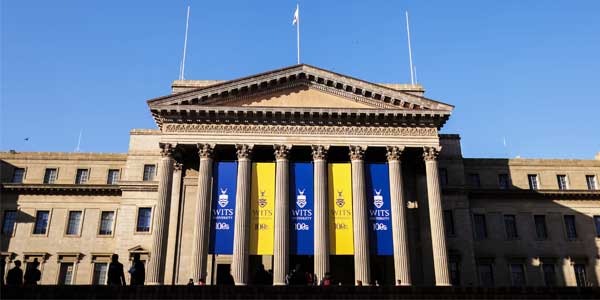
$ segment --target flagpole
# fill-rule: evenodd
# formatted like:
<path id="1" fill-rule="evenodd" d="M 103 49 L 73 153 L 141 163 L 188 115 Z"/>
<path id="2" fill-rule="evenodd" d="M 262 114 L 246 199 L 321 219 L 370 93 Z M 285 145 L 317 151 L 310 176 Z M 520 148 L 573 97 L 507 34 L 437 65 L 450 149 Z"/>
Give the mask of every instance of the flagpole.
<path id="1" fill-rule="evenodd" d="M 408 11 L 405 11 L 406 19 L 407 34 L 408 44 L 409 55 L 410 69 L 411 80 L 411 84 L 414 84 L 414 72 L 412 59 L 412 55 L 411 42 L 410 35 L 409 20 Z"/>
<path id="2" fill-rule="evenodd" d="M 297 63 L 300 64 L 300 25 L 299 8 L 299 4 L 297 4 L 298 17 L 297 24 Z"/>
<path id="3" fill-rule="evenodd" d="M 188 34 L 189 19 L 190 11 L 190 7 L 188 4 L 187 10 L 186 25 L 184 41 L 184 45 L 182 61 L 180 65 L 180 73 L 179 80 L 183 80 L 184 78 L 185 61 L 186 55 L 187 42 Z"/>

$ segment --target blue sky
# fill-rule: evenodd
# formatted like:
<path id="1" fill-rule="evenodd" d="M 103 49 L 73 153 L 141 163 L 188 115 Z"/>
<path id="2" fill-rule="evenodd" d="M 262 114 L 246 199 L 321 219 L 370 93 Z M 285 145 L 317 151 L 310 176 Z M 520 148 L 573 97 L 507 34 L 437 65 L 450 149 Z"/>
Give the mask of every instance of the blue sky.
<path id="1" fill-rule="evenodd" d="M 415 63 L 419 81 L 427 89 L 426 96 L 457 106 L 442 132 L 461 134 L 464 156 L 469 157 L 590 158 L 600 150 L 600 100 L 598 94 L 600 77 L 600 1 L 474 1 L 333 1 L 301 0 L 302 62 L 374 82 L 409 82 L 404 11 L 409 9 Z M 74 151 L 82 129 L 81 152 L 127 152 L 130 128 L 156 128 L 147 107 L 145 100 L 168 94 L 171 81 L 177 78 L 182 52 L 186 4 L 192 5 L 186 79 L 232 79 L 296 63 L 295 29 L 291 24 L 295 1 L 27 1 L 1 0 L 0 150 L 35 151 Z"/>

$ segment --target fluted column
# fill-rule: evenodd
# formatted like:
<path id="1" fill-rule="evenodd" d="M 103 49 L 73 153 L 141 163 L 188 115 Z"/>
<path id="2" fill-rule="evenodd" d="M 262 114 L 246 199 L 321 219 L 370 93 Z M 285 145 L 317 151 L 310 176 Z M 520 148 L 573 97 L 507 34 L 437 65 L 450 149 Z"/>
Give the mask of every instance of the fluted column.
<path id="1" fill-rule="evenodd" d="M 326 162 L 327 147 L 320 145 L 312 146 L 312 152 L 314 164 L 314 240 L 314 272 L 318 281 L 323 278 L 326 272 L 329 272 L 329 233 L 328 220 L 329 212 L 327 194 L 328 196 L 327 160 Z"/>
<path id="2" fill-rule="evenodd" d="M 274 257 L 273 276 L 273 285 L 285 285 L 285 278 L 288 270 L 289 258 L 289 169 L 289 163 L 288 159 L 289 147 L 285 145 L 275 145 L 276 168 L 275 215 Z"/>
<path id="3" fill-rule="evenodd" d="M 165 262 L 164 257 L 166 231 L 168 222 L 167 209 L 171 195 L 173 168 L 173 157 L 174 147 L 170 144 L 164 144 L 160 143 L 162 157 L 161 157 L 158 168 L 159 181 L 157 202 L 154 211 L 154 219 L 152 241 L 152 250 L 148 267 L 147 276 L 147 281 L 149 285 L 163 284 L 164 278 L 164 266 Z"/>
<path id="4" fill-rule="evenodd" d="M 353 219 L 354 239 L 354 249 L 355 277 L 356 285 L 359 281 L 364 285 L 370 284 L 370 258 L 368 232 L 368 220 L 366 196 L 365 185 L 365 174 L 363 157 L 365 148 L 359 146 L 350 146 L 350 155 L 352 170 Z"/>
<path id="5" fill-rule="evenodd" d="M 435 279 L 437 286 L 446 286 L 451 285 L 450 281 L 448 265 L 448 258 L 446 244 L 445 230 L 443 221 L 443 213 L 441 201 L 441 194 L 438 171 L 437 158 L 439 154 L 439 148 L 428 147 L 424 147 L 424 151 L 423 155 L 426 168 L 427 186 L 430 222 L 434 265 Z"/>
<path id="6" fill-rule="evenodd" d="M 248 266 L 249 244 L 249 228 L 251 175 L 252 166 L 250 158 L 251 152 L 251 146 L 247 145 L 236 145 L 238 161 L 238 167 L 236 193 L 235 222 L 234 231 L 233 259 L 232 266 L 232 274 L 236 285 L 244 285 L 248 284 Z"/>
<path id="7" fill-rule="evenodd" d="M 207 144 L 198 144 L 198 151 L 200 162 L 199 167 L 197 187 L 197 192 L 193 241 L 192 264 L 191 277 L 195 282 L 202 278 L 206 280 L 208 247 L 209 235 L 211 200 L 211 190 L 213 163 L 213 148 Z"/>
<path id="8" fill-rule="evenodd" d="M 401 155 L 404 148 L 396 147 L 387 147 L 387 155 L 389 171 L 390 193 L 391 199 L 392 221 L 392 229 L 394 256 L 395 280 L 395 285 L 411 285 L 410 264 L 408 242 L 406 218 L 406 208 L 404 202 L 404 194 L 402 174 L 401 163 Z"/>
<path id="9" fill-rule="evenodd" d="M 179 242 L 179 228 L 180 224 L 179 220 L 180 204 L 181 187 L 183 168 L 183 164 L 175 161 L 174 166 L 172 185 L 171 200 L 169 212 L 169 222 L 167 242 L 165 274 L 165 284 L 176 284 L 176 267 L 178 260 L 177 250 Z"/>

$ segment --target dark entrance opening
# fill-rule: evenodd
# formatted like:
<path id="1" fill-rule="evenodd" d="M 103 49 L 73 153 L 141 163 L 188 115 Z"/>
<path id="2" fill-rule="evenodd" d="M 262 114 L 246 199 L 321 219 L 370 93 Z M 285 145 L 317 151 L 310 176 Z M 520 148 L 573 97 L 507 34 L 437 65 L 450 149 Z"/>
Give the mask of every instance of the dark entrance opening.
<path id="1" fill-rule="evenodd" d="M 226 285 L 231 283 L 227 282 L 230 280 L 231 272 L 231 265 L 229 264 L 218 264 L 217 267 L 217 273 L 216 284 L 219 285 Z"/>
<path id="2" fill-rule="evenodd" d="M 300 265 L 300 270 L 305 273 L 306 280 L 308 285 L 313 284 L 310 282 L 314 276 L 314 256 L 304 255 L 290 255 L 289 264 L 289 270 L 286 270 L 286 274 L 290 274 L 292 269 L 296 268 L 296 265 Z"/>
<path id="3" fill-rule="evenodd" d="M 340 284 L 344 285 L 354 285 L 355 280 L 354 279 L 354 255 L 330 255 L 330 268 L 334 284 L 342 283 Z"/>
<path id="4" fill-rule="evenodd" d="M 393 256 L 385 256 L 371 255 L 370 257 L 371 271 L 370 269 L 372 283 L 374 284 L 376 283 L 380 285 L 394 285 L 394 279 L 395 277 Z"/>

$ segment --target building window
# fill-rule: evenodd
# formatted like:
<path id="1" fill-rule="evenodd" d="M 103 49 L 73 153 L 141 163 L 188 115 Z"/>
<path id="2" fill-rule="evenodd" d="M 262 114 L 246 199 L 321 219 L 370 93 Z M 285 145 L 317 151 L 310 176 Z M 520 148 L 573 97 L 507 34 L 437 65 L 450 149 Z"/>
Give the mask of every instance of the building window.
<path id="1" fill-rule="evenodd" d="M 57 171 L 59 171 L 55 168 L 49 168 L 45 170 L 44 179 L 43 183 L 46 184 L 54 184 L 57 178 Z"/>
<path id="2" fill-rule="evenodd" d="M 504 220 L 506 235 L 507 239 L 516 239 L 518 238 L 518 234 L 515 215 L 504 215 Z"/>
<path id="3" fill-rule="evenodd" d="M 83 184 L 87 182 L 89 178 L 89 170 L 87 169 L 77 169 L 76 175 L 75 184 Z"/>
<path id="4" fill-rule="evenodd" d="M 529 174 L 528 177 L 529 186 L 530 190 L 538 190 L 539 186 L 538 180 L 538 176 L 535 174 Z"/>
<path id="5" fill-rule="evenodd" d="M 24 178 L 25 170 L 24 168 L 15 168 L 13 172 L 12 183 L 22 183 Z"/>
<path id="6" fill-rule="evenodd" d="M 66 235 L 79 235 L 80 227 L 81 223 L 82 211 L 69 211 L 67 224 Z"/>
<path id="7" fill-rule="evenodd" d="M 450 283 L 454 286 L 459 286 L 460 284 L 460 261 L 459 257 L 455 256 L 450 256 L 449 259 L 449 267 Z"/>
<path id="8" fill-rule="evenodd" d="M 71 285 L 75 282 L 73 282 L 74 267 L 74 263 L 68 263 L 62 262 L 64 263 L 60 263 L 59 277 L 58 282 L 59 285 Z"/>
<path id="9" fill-rule="evenodd" d="M 110 169 L 108 172 L 107 184 L 115 184 L 119 181 L 120 171 L 117 169 Z"/>
<path id="10" fill-rule="evenodd" d="M 568 188 L 568 183 L 567 176 L 565 175 L 557 175 L 557 179 L 558 185 L 559 190 L 567 190 Z"/>
<path id="11" fill-rule="evenodd" d="M 565 228 L 566 230 L 567 238 L 570 240 L 575 239 L 577 238 L 577 234 L 575 220 L 575 216 L 573 215 L 564 215 Z"/>
<path id="12" fill-rule="evenodd" d="M 474 221 L 475 229 L 474 233 L 475 235 L 475 239 L 480 240 L 486 239 L 487 237 L 487 229 L 485 215 L 483 214 L 474 214 Z"/>
<path id="13" fill-rule="evenodd" d="M 45 235 L 47 232 L 49 221 L 49 211 L 37 211 L 35 221 L 33 234 L 36 234 Z"/>
<path id="14" fill-rule="evenodd" d="M 579 287 L 583 287 L 587 286 L 587 278 L 586 274 L 585 265 L 583 264 L 575 264 L 574 267 L 574 271 L 576 279 L 577 286 Z"/>
<path id="15" fill-rule="evenodd" d="M 517 287 L 525 286 L 526 282 L 525 273 L 523 264 L 510 264 L 511 280 L 511 285 Z"/>
<path id="16" fill-rule="evenodd" d="M 107 283 L 107 279 L 108 263 L 94 263 L 93 274 L 92 284 L 97 285 L 104 285 Z"/>
<path id="17" fill-rule="evenodd" d="M 499 188 L 502 189 L 509 189 L 509 179 L 508 174 L 498 174 L 498 180 Z"/>
<path id="18" fill-rule="evenodd" d="M 138 213 L 136 231 L 139 232 L 150 232 L 151 220 L 151 208 L 147 207 L 142 207 L 144 208 L 138 208 Z"/>
<path id="19" fill-rule="evenodd" d="M 600 237 L 600 216 L 593 216 L 596 230 L 596 236 L 599 237 Z"/>
<path id="20" fill-rule="evenodd" d="M 493 267 L 492 264 L 488 263 L 483 263 L 485 264 L 478 264 L 477 267 L 480 282 L 481 286 L 486 287 L 493 287 L 494 285 Z"/>
<path id="21" fill-rule="evenodd" d="M 470 187 L 475 188 L 479 188 L 481 187 L 480 178 L 479 174 L 475 173 L 471 173 L 473 174 L 469 174 L 469 183 Z"/>
<path id="22" fill-rule="evenodd" d="M 453 215 L 453 211 L 451 210 L 444 210 L 443 215 L 444 213 L 444 219 L 445 231 L 447 235 L 454 236 L 455 234 L 455 229 Z"/>
<path id="23" fill-rule="evenodd" d="M 542 268 L 544 279 L 545 285 L 550 287 L 552 286 L 556 286 L 556 274 L 554 264 L 548 264 L 544 263 L 543 265 L 542 263 Z"/>
<path id="24" fill-rule="evenodd" d="M 586 181 L 588 190 L 597 190 L 597 185 L 596 176 L 594 175 L 586 175 Z"/>
<path id="25" fill-rule="evenodd" d="M 112 235 L 113 231 L 114 213 L 114 211 L 102 211 L 101 216 L 99 232 L 98 234 L 101 235 Z"/>
<path id="26" fill-rule="evenodd" d="M 546 240 L 548 236 L 547 231 L 545 215 L 534 215 L 534 219 L 536 234 L 537 239 L 544 240 Z"/>
<path id="27" fill-rule="evenodd" d="M 2 227 L 2 232 L 4 235 L 11 236 L 13 235 L 16 221 L 17 211 L 15 210 L 5 210 L 4 213 Z"/>
<path id="28" fill-rule="evenodd" d="M 448 173 L 446 168 L 441 168 L 439 169 L 439 173 L 440 183 L 443 188 L 444 187 L 448 185 Z"/>
<path id="29" fill-rule="evenodd" d="M 155 165 L 144 165 L 143 181 L 153 181 L 155 176 L 156 170 L 156 169 Z"/>

